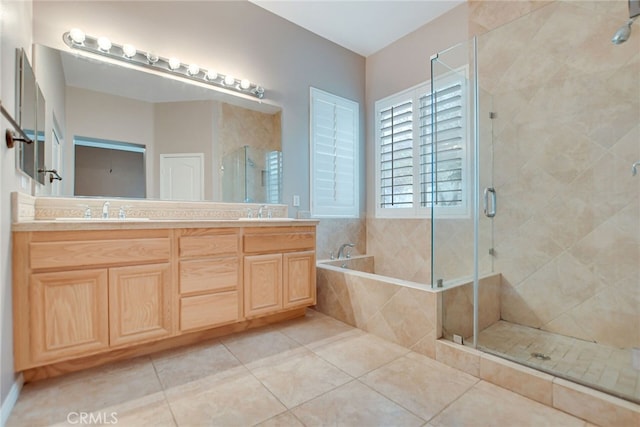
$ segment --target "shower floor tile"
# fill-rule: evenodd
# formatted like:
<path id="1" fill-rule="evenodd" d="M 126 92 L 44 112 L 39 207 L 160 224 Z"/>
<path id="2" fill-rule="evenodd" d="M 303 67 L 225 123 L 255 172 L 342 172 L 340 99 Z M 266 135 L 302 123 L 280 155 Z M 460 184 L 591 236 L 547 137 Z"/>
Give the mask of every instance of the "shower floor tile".
<path id="1" fill-rule="evenodd" d="M 626 399 L 640 402 L 640 371 L 632 366 L 632 352 L 628 349 L 621 349 L 560 335 L 537 329 L 504 321 L 500 321 L 480 332 L 477 345 L 483 350 L 501 355 L 507 358 L 567 379 L 586 384 Z"/>

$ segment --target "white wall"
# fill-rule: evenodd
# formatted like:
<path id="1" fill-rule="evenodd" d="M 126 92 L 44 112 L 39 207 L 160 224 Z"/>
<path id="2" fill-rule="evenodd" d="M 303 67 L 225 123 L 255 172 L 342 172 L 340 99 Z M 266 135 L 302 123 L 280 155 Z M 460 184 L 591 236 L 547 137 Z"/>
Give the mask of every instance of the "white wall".
<path id="1" fill-rule="evenodd" d="M 7 396 L 16 379 L 13 369 L 13 363 L 11 275 L 12 254 L 11 247 L 11 215 L 10 192 L 20 190 L 26 192 L 31 192 L 32 181 L 16 171 L 16 149 L 7 149 L 3 136 L 0 151 L 0 402 L 5 405 Z M 16 1 L 0 0 L 0 98 L 5 109 L 15 115 L 16 48 L 25 48 L 30 56 L 32 40 L 32 3 L 28 1 Z M 4 117 L 0 117 L 0 128 L 2 132 L 10 126 Z"/>
<path id="2" fill-rule="evenodd" d="M 68 51 L 60 36 L 75 26 L 92 35 L 107 35 L 116 43 L 131 43 L 140 48 L 166 57 L 177 56 L 185 63 L 197 63 L 204 68 L 212 68 L 257 82 L 266 88 L 266 97 L 283 108 L 282 119 L 284 176 L 283 201 L 291 203 L 293 193 L 301 196 L 301 209 L 309 210 L 309 131 L 308 122 L 309 86 L 314 86 L 364 104 L 364 58 L 315 35 L 246 1 L 220 2 L 154 1 L 126 2 L 76 2 L 36 1 L 34 5 L 34 42 Z M 364 137 L 364 108 L 361 108 L 361 133 Z M 297 209 L 290 208 L 290 213 L 295 216 Z M 364 203 L 364 192 L 361 197 L 362 207 Z"/>

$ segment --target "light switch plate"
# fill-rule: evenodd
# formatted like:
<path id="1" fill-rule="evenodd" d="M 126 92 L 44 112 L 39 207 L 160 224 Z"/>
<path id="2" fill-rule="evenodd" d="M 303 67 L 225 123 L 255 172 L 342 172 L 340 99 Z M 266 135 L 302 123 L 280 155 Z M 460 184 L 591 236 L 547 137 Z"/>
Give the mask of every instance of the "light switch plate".
<path id="1" fill-rule="evenodd" d="M 299 207 L 300 205 L 300 196 L 298 195 L 293 195 L 293 200 L 292 205 L 295 207 Z"/>

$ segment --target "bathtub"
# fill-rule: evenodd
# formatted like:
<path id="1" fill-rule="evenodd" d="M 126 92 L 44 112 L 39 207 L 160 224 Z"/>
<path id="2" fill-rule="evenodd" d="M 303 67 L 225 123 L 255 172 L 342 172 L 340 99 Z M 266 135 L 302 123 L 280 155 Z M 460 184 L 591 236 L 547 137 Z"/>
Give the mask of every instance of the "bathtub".
<path id="1" fill-rule="evenodd" d="M 469 338 L 473 330 L 472 307 L 472 280 L 463 279 L 447 283 L 443 288 L 433 288 L 429 285 L 376 274 L 374 256 L 362 255 L 348 259 L 319 261 L 317 265 L 317 310 L 353 326 L 428 356 L 435 359 L 435 342 L 443 336 L 448 337 L 454 334 Z M 499 305 L 500 274 L 493 274 L 482 277 L 480 283 L 480 294 L 481 302 L 480 325 L 482 329 L 498 321 L 500 316 Z"/>

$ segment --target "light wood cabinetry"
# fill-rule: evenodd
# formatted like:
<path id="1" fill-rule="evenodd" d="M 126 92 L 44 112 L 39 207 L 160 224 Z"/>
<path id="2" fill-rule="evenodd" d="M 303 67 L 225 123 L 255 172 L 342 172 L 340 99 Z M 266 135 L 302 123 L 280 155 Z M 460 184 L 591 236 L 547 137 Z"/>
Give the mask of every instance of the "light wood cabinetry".
<path id="1" fill-rule="evenodd" d="M 180 331 L 187 331 L 211 327 L 238 321 L 242 314 L 240 293 L 241 287 L 241 261 L 239 229 L 186 229 L 179 232 L 179 255 Z"/>
<path id="2" fill-rule="evenodd" d="M 315 251 L 305 251 L 301 252 L 287 253 L 283 255 L 284 280 L 283 285 L 283 300 L 284 308 L 296 307 L 303 305 L 314 305 L 316 301 L 316 284 Z"/>
<path id="3" fill-rule="evenodd" d="M 114 229 L 94 230 L 13 231 L 13 281 L 14 359 L 16 371 L 24 371 L 26 379 L 41 378 L 131 356 L 145 354 L 146 349 L 162 349 L 232 332 L 304 314 L 304 307 L 315 304 L 315 225 L 214 226 L 210 228 L 121 228 L 114 224 Z"/>
<path id="4" fill-rule="evenodd" d="M 249 317 L 277 311 L 283 308 L 282 293 L 282 254 L 267 254 L 259 255 L 245 256 L 244 261 L 245 287 L 244 304 L 245 302 L 245 315 Z"/>
<path id="5" fill-rule="evenodd" d="M 171 334 L 171 299 L 170 263 L 155 264 L 113 268 L 109 269 L 109 326 L 110 346 L 128 344 L 165 337 Z"/>
<path id="6" fill-rule="evenodd" d="M 14 233 L 14 340 L 16 369 L 20 370 L 81 356 L 99 353 L 114 348 L 160 339 L 173 334 L 171 304 L 172 296 L 171 279 L 171 230 L 110 230 L 106 231 L 86 231 Z"/>
<path id="7" fill-rule="evenodd" d="M 315 233 L 315 227 L 279 227 L 277 228 L 254 228 L 246 229 L 244 235 L 244 260 L 245 288 L 244 292 L 245 316 L 249 318 L 291 308 L 316 304 Z"/>
<path id="8" fill-rule="evenodd" d="M 29 311 L 31 330 L 23 332 L 31 336 L 31 353 L 35 362 L 43 362 L 58 359 L 85 352 L 105 349 L 109 347 L 107 269 L 93 269 L 77 271 L 32 274 L 29 287 L 31 306 Z"/>

